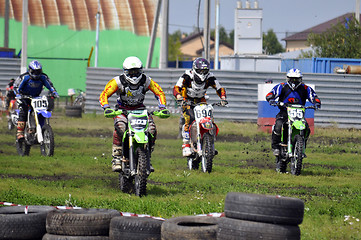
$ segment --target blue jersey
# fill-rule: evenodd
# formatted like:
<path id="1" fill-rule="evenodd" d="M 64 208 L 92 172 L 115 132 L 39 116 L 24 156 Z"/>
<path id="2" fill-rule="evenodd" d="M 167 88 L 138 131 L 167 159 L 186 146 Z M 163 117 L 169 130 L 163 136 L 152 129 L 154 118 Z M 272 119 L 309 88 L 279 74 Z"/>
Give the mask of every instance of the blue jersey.
<path id="1" fill-rule="evenodd" d="M 46 74 L 42 74 L 38 79 L 34 79 L 27 73 L 26 73 L 22 75 L 16 80 L 15 87 L 14 87 L 17 94 L 25 95 L 29 95 L 33 97 L 39 96 L 42 91 L 44 86 L 50 90 L 53 93 L 55 90 L 52 83 Z"/>
<path id="2" fill-rule="evenodd" d="M 303 83 L 302 83 L 294 90 L 293 91 L 287 83 L 280 83 L 275 86 L 266 96 L 266 100 L 269 101 L 270 99 L 274 99 L 278 98 L 278 102 L 291 103 L 305 105 L 307 100 L 313 104 L 317 103 L 321 103 L 317 95 L 314 90 L 310 87 Z"/>

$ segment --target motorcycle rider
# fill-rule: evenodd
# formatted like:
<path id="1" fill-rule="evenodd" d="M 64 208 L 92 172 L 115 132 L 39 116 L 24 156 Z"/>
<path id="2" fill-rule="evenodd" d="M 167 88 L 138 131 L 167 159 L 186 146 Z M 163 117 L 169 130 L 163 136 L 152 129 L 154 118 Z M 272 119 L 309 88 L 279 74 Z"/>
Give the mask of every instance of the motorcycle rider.
<path id="1" fill-rule="evenodd" d="M 116 108 L 128 110 L 145 109 L 144 101 L 145 95 L 148 90 L 152 91 L 158 101 L 158 105 L 159 109 L 165 109 L 166 103 L 166 97 L 161 87 L 150 77 L 143 73 L 143 65 L 140 59 L 134 56 L 130 56 L 125 59 L 123 63 L 123 72 L 122 74 L 111 79 L 106 85 L 100 96 L 99 101 L 105 113 L 109 107 L 108 98 L 115 93 L 118 95 Z M 114 118 L 114 125 L 115 129 L 113 133 L 112 158 L 112 171 L 117 172 L 121 170 L 122 140 L 123 135 L 127 128 L 127 118 L 125 113 Z M 157 132 L 153 118 L 149 115 L 149 131 L 155 138 L 150 139 L 151 147 L 154 147 Z"/>
<path id="2" fill-rule="evenodd" d="M 59 96 L 47 74 L 43 73 L 42 65 L 38 60 L 34 60 L 29 63 L 27 72 L 20 75 L 16 80 L 14 84 L 14 88 L 18 105 L 19 112 L 19 116 L 17 128 L 17 140 L 22 140 L 24 137 L 24 130 L 28 112 L 28 108 L 31 103 L 29 98 L 23 98 L 24 94 L 26 96 L 38 97 L 42 91 L 44 86 L 49 89 L 49 90 L 54 97 L 59 97 Z"/>
<path id="3" fill-rule="evenodd" d="M 315 105 L 316 109 L 321 108 L 321 102 L 317 95 L 313 89 L 302 82 L 302 72 L 298 69 L 290 69 L 286 75 L 287 77 L 287 81 L 276 85 L 266 96 L 266 100 L 268 101 L 271 106 L 276 104 L 275 98 L 276 100 L 278 97 L 278 102 L 297 104 L 305 105 L 307 100 Z M 276 120 L 272 132 L 272 142 L 271 147 L 275 156 L 279 156 L 280 152 L 279 145 L 281 141 L 281 133 L 283 124 L 288 120 L 287 110 L 285 106 L 279 106 L 280 111 L 276 116 Z M 306 143 L 310 133 L 308 125 L 306 121 L 306 130 L 305 141 Z"/>
<path id="4" fill-rule="evenodd" d="M 183 156 L 186 157 L 191 155 L 190 142 L 189 130 L 191 118 L 194 119 L 193 109 L 194 107 L 187 105 L 182 106 L 184 100 L 187 100 L 196 103 L 196 104 L 202 102 L 206 103 L 205 95 L 208 88 L 213 87 L 218 95 L 221 99 L 221 104 L 224 106 L 228 104 L 226 97 L 226 91 L 220 84 L 213 74 L 214 73 L 209 72 L 210 68 L 210 64 L 206 59 L 202 58 L 196 58 L 193 62 L 192 69 L 186 70 L 184 74 L 180 77 L 173 89 L 173 94 L 177 101 L 182 107 L 182 113 L 184 118 L 184 122 L 182 134 L 183 139 L 182 152 Z"/>
<path id="5" fill-rule="evenodd" d="M 9 108 L 11 100 L 14 100 L 16 95 L 14 91 L 14 85 L 15 79 L 13 78 L 11 78 L 10 81 L 6 87 L 6 110 L 9 110 Z"/>

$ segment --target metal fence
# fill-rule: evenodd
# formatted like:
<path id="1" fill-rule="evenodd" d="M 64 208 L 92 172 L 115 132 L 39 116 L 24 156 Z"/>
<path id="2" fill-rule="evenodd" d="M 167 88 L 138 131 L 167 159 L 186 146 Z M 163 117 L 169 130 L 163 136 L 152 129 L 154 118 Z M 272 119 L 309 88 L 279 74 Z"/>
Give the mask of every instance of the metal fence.
<path id="1" fill-rule="evenodd" d="M 316 91 L 322 102 L 322 110 L 315 112 L 315 125 L 322 126 L 334 125 L 344 128 L 356 128 L 361 129 L 361 75 L 314 74 L 305 73 L 303 79 L 306 84 L 314 84 Z M 257 122 L 258 114 L 258 84 L 262 84 L 268 79 L 272 80 L 275 84 L 285 80 L 285 73 L 265 72 L 253 72 L 225 71 L 219 70 L 213 72 L 222 85 L 226 88 L 229 102 L 228 108 L 215 108 L 215 118 L 237 121 Z M 109 68 L 88 68 L 86 82 L 86 94 L 87 99 L 85 108 L 86 112 L 102 112 L 99 102 L 99 96 L 107 82 L 112 78 L 121 73 L 121 69 Z M 183 73 L 185 69 L 168 69 L 164 70 L 152 69 L 144 71 L 150 76 L 162 87 L 166 94 L 168 108 L 174 113 L 179 113 L 179 109 L 176 104 L 172 96 L 172 89 L 178 79 Z M 20 59 L 0 58 L 0 88 L 3 92 L 7 84 L 11 78 L 17 77 L 20 73 Z M 151 108 L 156 107 L 157 103 L 152 93 L 148 92 L 146 96 L 145 104 Z M 220 100 L 213 89 L 209 89 L 207 93 L 210 98 L 209 102 L 215 102 Z M 116 97 L 112 96 L 110 99 L 110 104 L 115 104 Z"/>
<path id="2" fill-rule="evenodd" d="M 314 74 L 304 74 L 304 82 L 310 84 L 314 84 L 317 93 L 322 102 L 322 110 L 315 112 L 315 125 L 322 126 L 328 126 L 333 125 L 344 128 L 356 128 L 361 129 L 361 75 Z M 219 70 L 213 72 L 222 85 L 226 88 L 229 103 L 228 108 L 215 108 L 215 119 L 224 119 L 238 121 L 257 122 L 258 114 L 258 84 L 262 84 L 267 80 L 271 80 L 275 83 L 285 81 L 285 73 L 226 71 Z M 107 82 L 112 78 L 121 73 L 121 69 L 105 68 L 88 68 L 87 73 L 86 90 L 87 94 L 86 111 L 101 113 L 102 110 L 98 101 L 99 96 Z M 144 72 L 150 76 L 162 87 L 166 94 L 168 108 L 173 112 L 179 112 L 172 95 L 172 89 L 178 79 L 184 71 L 184 69 L 173 69 L 161 70 L 151 69 Z M 147 93 L 145 103 L 149 108 L 155 108 L 157 103 L 152 93 Z M 214 102 L 220 100 L 213 89 L 206 91 L 210 98 L 209 102 Z M 112 95 L 110 103 L 115 104 L 116 97 Z"/>

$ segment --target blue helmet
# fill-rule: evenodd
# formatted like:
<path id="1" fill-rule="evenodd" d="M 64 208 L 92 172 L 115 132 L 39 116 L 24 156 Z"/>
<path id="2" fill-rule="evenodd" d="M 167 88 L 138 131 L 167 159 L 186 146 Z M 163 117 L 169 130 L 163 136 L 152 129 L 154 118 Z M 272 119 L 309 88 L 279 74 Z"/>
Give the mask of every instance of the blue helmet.
<path id="1" fill-rule="evenodd" d="M 37 79 L 41 76 L 42 72 L 42 66 L 39 61 L 35 60 L 34 60 L 29 63 L 29 65 L 28 70 L 29 74 L 32 78 Z"/>

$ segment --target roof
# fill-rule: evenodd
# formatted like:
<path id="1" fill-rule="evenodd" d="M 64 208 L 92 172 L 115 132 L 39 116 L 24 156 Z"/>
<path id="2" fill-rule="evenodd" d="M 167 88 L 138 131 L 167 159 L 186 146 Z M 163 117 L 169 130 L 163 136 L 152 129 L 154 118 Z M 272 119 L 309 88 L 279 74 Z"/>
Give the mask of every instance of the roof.
<path id="1" fill-rule="evenodd" d="M 202 31 L 193 33 L 184 38 L 180 39 L 181 44 L 183 45 L 183 44 L 192 40 L 199 37 L 199 36 L 203 36 L 203 29 Z M 221 45 L 223 45 L 233 50 L 233 46 L 232 48 L 231 44 L 221 41 L 218 43 Z M 213 41 L 215 41 L 214 37 L 211 36 L 210 39 Z M 214 47 L 214 44 L 211 44 L 210 46 L 211 48 Z M 198 51 L 200 51 L 199 49 Z"/>
<path id="2" fill-rule="evenodd" d="M 342 23 L 344 23 L 346 18 L 347 19 L 354 18 L 354 13 L 347 13 L 343 15 L 328 21 L 315 26 L 305 30 L 289 36 L 281 40 L 288 41 L 295 41 L 299 40 L 306 41 L 310 33 L 319 33 L 319 34 L 324 32 L 341 22 Z"/>

